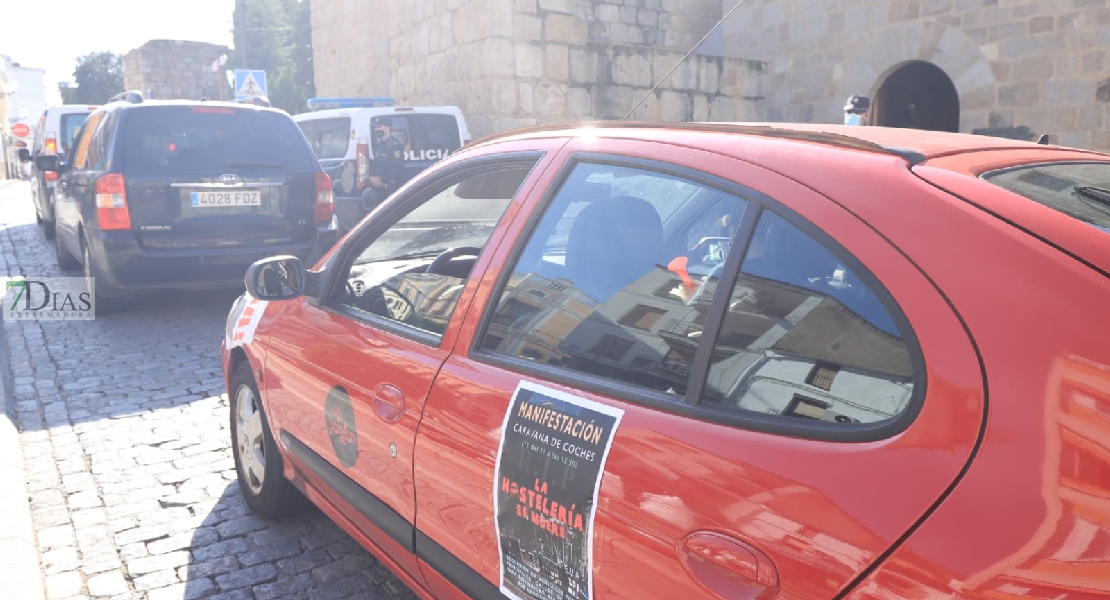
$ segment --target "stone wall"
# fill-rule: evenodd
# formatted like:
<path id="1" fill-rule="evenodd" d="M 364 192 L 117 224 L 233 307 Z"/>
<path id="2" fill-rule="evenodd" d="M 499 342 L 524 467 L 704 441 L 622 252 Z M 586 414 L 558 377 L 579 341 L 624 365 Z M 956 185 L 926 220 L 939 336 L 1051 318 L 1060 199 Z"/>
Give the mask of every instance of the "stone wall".
<path id="1" fill-rule="evenodd" d="M 221 56 L 228 53 L 228 47 L 206 43 L 174 40 L 152 40 L 140 47 L 127 53 L 124 57 L 124 80 L 126 90 L 140 90 L 145 94 L 149 89 L 152 99 L 198 99 L 205 95 L 210 99 L 220 99 L 221 90 L 226 100 L 234 97 L 223 71 L 213 72 L 210 65 Z"/>
<path id="2" fill-rule="evenodd" d="M 427 105 L 445 104 L 461 106 L 475 137 L 518 126 L 551 122 L 623 118 L 659 77 L 668 71 L 713 25 L 720 16 L 719 0 L 370 0 L 315 0 L 312 5 L 313 41 L 318 96 L 392 95 L 402 104 Z M 763 65 L 753 61 L 693 55 L 646 101 L 634 116 L 646 120 L 762 119 Z"/>
<path id="3" fill-rule="evenodd" d="M 749 0 L 723 26 L 723 54 L 768 62 L 769 119 L 841 122 L 843 101 L 852 93 L 875 95 L 887 75 L 908 61 L 923 60 L 941 67 L 953 82 L 960 98 L 960 130 L 1002 132 L 1026 128 L 1034 135 L 1049 133 L 1054 144 L 1110 150 L 1110 31 L 1110 3 L 1101 0 Z M 722 12 L 731 9 L 736 0 L 721 0 Z"/>

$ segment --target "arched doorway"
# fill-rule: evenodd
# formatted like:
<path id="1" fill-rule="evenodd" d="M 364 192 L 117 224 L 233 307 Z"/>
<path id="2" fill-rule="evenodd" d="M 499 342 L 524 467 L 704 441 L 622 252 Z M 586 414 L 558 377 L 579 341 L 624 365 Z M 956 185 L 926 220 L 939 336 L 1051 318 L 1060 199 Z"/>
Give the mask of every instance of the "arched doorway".
<path id="1" fill-rule="evenodd" d="M 954 132 L 958 131 L 960 114 L 959 97 L 952 81 L 944 71 L 930 62 L 917 60 L 905 63 L 892 72 L 881 85 L 876 96 L 874 125 Z"/>

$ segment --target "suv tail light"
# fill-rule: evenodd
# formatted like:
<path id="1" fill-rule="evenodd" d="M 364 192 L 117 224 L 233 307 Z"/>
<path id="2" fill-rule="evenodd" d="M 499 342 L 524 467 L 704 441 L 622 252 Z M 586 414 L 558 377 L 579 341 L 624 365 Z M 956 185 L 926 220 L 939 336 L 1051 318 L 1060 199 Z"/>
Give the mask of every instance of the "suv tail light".
<path id="1" fill-rule="evenodd" d="M 358 187 L 360 191 L 364 189 L 370 185 L 370 152 L 368 144 L 364 138 L 360 138 L 356 148 L 357 164 L 357 171 Z"/>
<path id="2" fill-rule="evenodd" d="M 49 154 L 56 154 L 57 150 L 57 143 L 55 138 L 51 137 L 44 140 L 44 151 Z"/>
<path id="3" fill-rule="evenodd" d="M 96 201 L 98 222 L 102 230 L 122 230 L 131 228 L 131 221 L 127 204 L 124 179 L 122 175 L 117 173 L 112 173 L 100 177 L 96 183 Z"/>
<path id="4" fill-rule="evenodd" d="M 317 224 L 326 224 L 331 222 L 334 213 L 334 209 L 332 183 L 330 177 L 326 173 L 320 172 L 316 172 L 316 189 L 314 211 L 314 222 Z"/>

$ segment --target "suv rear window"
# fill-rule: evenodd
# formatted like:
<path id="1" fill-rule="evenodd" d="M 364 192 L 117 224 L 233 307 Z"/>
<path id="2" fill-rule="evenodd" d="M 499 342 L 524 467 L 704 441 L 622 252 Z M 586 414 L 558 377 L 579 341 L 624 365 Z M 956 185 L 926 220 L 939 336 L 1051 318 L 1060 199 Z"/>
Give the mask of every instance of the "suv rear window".
<path id="1" fill-rule="evenodd" d="M 92 113 L 92 110 L 84 113 L 76 113 L 64 114 L 60 116 L 60 141 L 62 153 L 68 153 L 71 146 L 79 129 Z"/>
<path id="2" fill-rule="evenodd" d="M 401 115 L 388 115 L 391 121 L 391 135 L 405 146 L 404 161 L 434 161 L 444 158 L 461 147 L 460 133 L 457 121 L 453 115 L 437 114 L 415 114 Z"/>
<path id="3" fill-rule="evenodd" d="M 1005 169 L 987 173 L 982 176 L 984 180 L 1096 227 L 1110 233 L 1110 162 L 1084 162 L 1080 163 L 1045 163 Z"/>
<path id="4" fill-rule="evenodd" d="M 319 160 L 326 160 L 341 159 L 346 156 L 351 137 L 351 119 L 347 116 L 338 118 L 305 120 L 297 123 L 307 139 L 314 152 Z"/>
<path id="5" fill-rule="evenodd" d="M 304 137 L 289 116 L 274 112 L 215 106 L 158 106 L 132 108 L 124 132 L 124 169 L 129 172 L 156 173 L 203 171 L 220 172 L 235 166 L 274 167 L 300 171 L 317 169 L 315 159 L 304 142 Z"/>

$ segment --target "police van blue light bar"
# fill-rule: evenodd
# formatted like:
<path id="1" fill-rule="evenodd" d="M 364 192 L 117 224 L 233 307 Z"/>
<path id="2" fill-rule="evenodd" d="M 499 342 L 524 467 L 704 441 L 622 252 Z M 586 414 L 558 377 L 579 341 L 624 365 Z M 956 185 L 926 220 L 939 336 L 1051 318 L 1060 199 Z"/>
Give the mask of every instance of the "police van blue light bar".
<path id="1" fill-rule="evenodd" d="M 352 108 L 364 108 L 385 107 L 394 106 L 396 102 L 392 97 L 385 97 L 349 98 L 337 97 L 331 98 L 312 98 L 307 101 L 308 108 L 313 111 L 318 110 Z"/>

